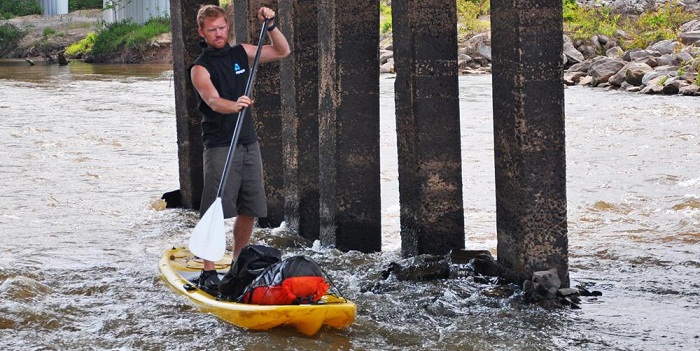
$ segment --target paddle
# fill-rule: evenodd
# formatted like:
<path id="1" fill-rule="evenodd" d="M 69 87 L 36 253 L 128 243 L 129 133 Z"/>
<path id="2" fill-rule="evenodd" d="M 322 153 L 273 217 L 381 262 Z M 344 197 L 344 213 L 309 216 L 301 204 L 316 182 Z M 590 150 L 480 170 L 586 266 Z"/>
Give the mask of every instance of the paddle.
<path id="1" fill-rule="evenodd" d="M 209 261 L 217 261 L 223 257 L 226 247 L 226 240 L 223 209 L 222 204 L 222 197 L 224 186 L 228 177 L 229 169 L 238 140 L 243 119 L 248 107 L 244 107 L 238 114 L 237 121 L 221 179 L 217 192 L 217 197 L 207 210 L 195 227 L 191 235 L 189 242 L 189 249 L 195 255 Z M 256 52 L 250 74 L 248 78 L 244 95 L 250 97 L 251 90 L 261 51 L 267 30 L 269 20 L 265 19 L 263 23 Z"/>

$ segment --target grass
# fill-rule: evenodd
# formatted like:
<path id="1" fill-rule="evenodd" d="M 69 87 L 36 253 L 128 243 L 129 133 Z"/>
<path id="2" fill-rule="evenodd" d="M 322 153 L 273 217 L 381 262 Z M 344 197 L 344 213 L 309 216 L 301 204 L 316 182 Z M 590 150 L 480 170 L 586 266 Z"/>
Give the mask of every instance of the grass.
<path id="1" fill-rule="evenodd" d="M 170 18 L 153 18 L 142 25 L 137 24 L 132 21 L 121 21 L 109 25 L 98 33 L 92 45 L 91 53 L 95 55 L 108 55 L 120 52 L 122 48 L 132 50 L 143 51 L 147 46 L 151 39 L 159 35 L 170 31 Z M 83 44 L 87 47 L 87 42 Z"/>

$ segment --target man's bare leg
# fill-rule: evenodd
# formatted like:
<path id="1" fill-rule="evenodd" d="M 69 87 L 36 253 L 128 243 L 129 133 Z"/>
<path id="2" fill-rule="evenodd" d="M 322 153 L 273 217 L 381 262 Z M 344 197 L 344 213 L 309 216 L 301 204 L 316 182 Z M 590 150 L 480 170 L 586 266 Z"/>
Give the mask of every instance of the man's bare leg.
<path id="1" fill-rule="evenodd" d="M 248 245 L 251 237 L 255 221 L 255 217 L 248 215 L 238 215 L 235 222 L 233 231 L 234 241 L 233 257 L 234 261 L 237 260 L 239 254 L 241 250 L 244 246 Z"/>
<path id="2" fill-rule="evenodd" d="M 236 260 L 242 248 L 249 244 L 250 239 L 254 225 L 255 217 L 247 215 L 238 215 L 236 218 L 233 231 L 234 243 L 233 259 Z M 203 270 L 214 270 L 215 266 L 214 262 L 206 260 L 203 260 Z"/>

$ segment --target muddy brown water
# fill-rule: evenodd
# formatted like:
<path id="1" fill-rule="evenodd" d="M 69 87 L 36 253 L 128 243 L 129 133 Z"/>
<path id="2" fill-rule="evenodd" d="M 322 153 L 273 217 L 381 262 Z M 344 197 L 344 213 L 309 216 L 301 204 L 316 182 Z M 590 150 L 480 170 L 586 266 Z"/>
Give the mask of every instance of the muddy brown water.
<path id="1" fill-rule="evenodd" d="M 289 350 L 697 350 L 700 344 L 700 99 L 690 97 L 650 96 L 578 87 L 566 89 L 567 179 L 571 282 L 603 292 L 598 298 L 583 298 L 580 310 L 550 310 L 522 304 L 518 297 L 493 297 L 494 287 L 462 279 L 427 282 L 403 282 L 380 279 L 386 264 L 399 259 L 399 215 L 392 76 L 381 75 L 383 252 L 373 254 L 345 253 L 304 243 L 284 227 L 254 232 L 254 242 L 278 246 L 287 254 L 306 254 L 321 262 L 345 295 L 358 304 L 357 320 L 348 330 L 325 330 L 313 337 L 305 337 L 285 328 L 262 333 L 243 330 L 196 310 L 187 300 L 172 293 L 158 278 L 157 261 L 164 248 L 185 244 L 198 216 L 190 210 L 155 211 L 150 206 L 162 193 L 179 188 L 172 74 L 169 66 L 88 65 L 75 62 L 65 67 L 41 64 L 31 67 L 22 61 L 0 61 L 0 342 L 7 350 L 178 350 L 182 349 Z M 460 76 L 460 90 L 466 247 L 496 251 L 493 158 L 491 76 Z"/>

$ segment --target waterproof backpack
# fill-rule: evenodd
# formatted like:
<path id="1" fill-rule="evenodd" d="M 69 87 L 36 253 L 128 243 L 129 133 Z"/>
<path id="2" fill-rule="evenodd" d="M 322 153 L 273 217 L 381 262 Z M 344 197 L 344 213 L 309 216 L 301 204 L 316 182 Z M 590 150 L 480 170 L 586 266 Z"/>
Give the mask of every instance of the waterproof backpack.
<path id="1" fill-rule="evenodd" d="M 320 300 L 328 292 L 329 287 L 318 264 L 306 256 L 294 256 L 269 266 L 246 288 L 239 302 L 266 305 L 311 304 Z"/>
<path id="2" fill-rule="evenodd" d="M 230 301 L 239 301 L 247 286 L 257 278 L 265 269 L 281 260 L 281 253 L 278 249 L 261 245 L 246 245 L 240 252 L 237 260 L 233 262 L 230 269 L 221 280 L 219 287 L 220 298 Z"/>

